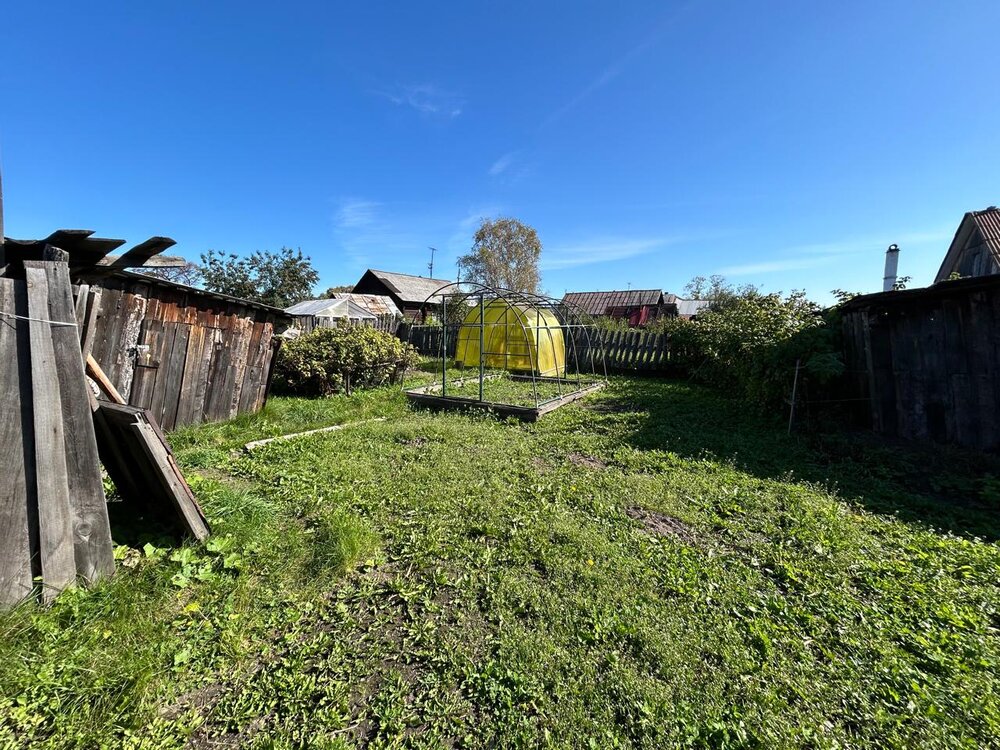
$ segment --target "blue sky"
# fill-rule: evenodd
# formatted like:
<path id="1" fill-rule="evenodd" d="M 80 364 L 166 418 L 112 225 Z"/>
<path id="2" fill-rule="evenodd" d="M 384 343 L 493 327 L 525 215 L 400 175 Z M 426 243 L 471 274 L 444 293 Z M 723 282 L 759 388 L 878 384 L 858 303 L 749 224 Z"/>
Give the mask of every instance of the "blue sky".
<path id="1" fill-rule="evenodd" d="M 15 237 L 41 236 L 58 227 L 82 227 L 135 241 L 160 233 L 177 239 L 177 252 L 193 259 L 208 248 L 240 253 L 292 245 L 312 256 L 324 286 L 355 281 L 367 266 L 425 275 L 430 245 L 439 248 L 434 275 L 454 277 L 454 259 L 467 249 L 479 217 L 509 214 L 535 226 L 543 242 L 543 286 L 552 295 L 575 289 L 658 287 L 678 292 L 692 275 L 718 273 L 769 289 L 803 289 L 824 302 L 834 287 L 868 292 L 880 288 L 884 247 L 901 245 L 900 271 L 919 285 L 930 283 L 963 212 L 1000 202 L 1000 106 L 995 31 L 1000 25 L 1000 2 L 716 2 L 695 2 L 145 3 L 7 3 L 0 52 L 0 155 L 4 176 L 6 233 Z"/>

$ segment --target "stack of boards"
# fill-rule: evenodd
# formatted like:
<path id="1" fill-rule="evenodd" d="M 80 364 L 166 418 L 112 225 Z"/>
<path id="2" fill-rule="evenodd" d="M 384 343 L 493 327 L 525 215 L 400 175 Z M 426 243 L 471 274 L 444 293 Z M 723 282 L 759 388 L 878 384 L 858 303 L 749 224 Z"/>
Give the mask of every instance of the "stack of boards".
<path id="1" fill-rule="evenodd" d="M 66 586 L 94 581 L 114 573 L 113 545 L 101 472 L 102 462 L 126 504 L 145 509 L 153 505 L 166 508 L 180 530 L 200 540 L 208 536 L 209 528 L 158 427 L 144 411 L 96 399 L 89 385 L 82 356 L 69 269 L 62 252 L 53 247 L 45 256 L 60 260 L 26 260 L 0 278 L 0 608 L 36 597 L 48 603 Z"/>

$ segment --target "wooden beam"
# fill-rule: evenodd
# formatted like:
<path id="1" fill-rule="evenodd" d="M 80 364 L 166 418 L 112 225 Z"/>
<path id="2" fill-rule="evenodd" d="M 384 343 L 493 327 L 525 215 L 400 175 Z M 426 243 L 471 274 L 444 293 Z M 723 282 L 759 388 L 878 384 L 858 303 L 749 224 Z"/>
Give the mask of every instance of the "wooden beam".
<path id="1" fill-rule="evenodd" d="M 58 373 L 49 320 L 48 285 L 44 262 L 25 261 L 28 292 L 28 309 L 35 453 L 37 505 L 43 598 L 46 602 L 53 600 L 60 591 L 75 582 L 76 570 L 73 543 L 72 517 L 69 498 L 69 485 Z"/>
<path id="2" fill-rule="evenodd" d="M 69 495 L 69 503 L 73 521 L 73 543 L 77 575 L 89 583 L 114 573 L 113 547 L 92 414 L 90 389 L 87 384 L 81 351 L 68 267 L 64 262 L 44 263 L 49 295 L 48 313 L 51 323 L 51 333 L 60 393 Z"/>
<path id="3" fill-rule="evenodd" d="M 112 382 L 107 378 L 106 374 L 92 355 L 86 354 L 86 372 L 97 384 L 102 393 L 111 401 L 118 404 L 126 404 L 125 400 L 120 394 Z"/>
<path id="4" fill-rule="evenodd" d="M 27 321 L 11 317 L 15 315 L 26 316 L 26 288 L 23 280 L 0 278 L 0 353 L 0 402 L 4 416 L 0 421 L 0 529 L 0 608 L 12 606 L 31 596 L 34 588 L 33 548 L 38 549 L 35 534 L 36 521 L 29 512 L 29 497 L 34 491 L 33 418 L 31 408 L 31 387 Z"/>
<path id="5" fill-rule="evenodd" d="M 152 237 L 130 249 L 107 265 L 117 268 L 132 268 L 143 267 L 150 259 L 176 244 L 175 240 L 169 237 Z"/>
<path id="6" fill-rule="evenodd" d="M 178 256 L 166 256 L 158 255 L 148 258 L 141 262 L 140 261 L 123 263 L 122 261 L 126 256 L 107 255 L 95 264 L 98 268 L 121 269 L 168 268 L 184 267 L 187 262 L 185 258 Z"/>

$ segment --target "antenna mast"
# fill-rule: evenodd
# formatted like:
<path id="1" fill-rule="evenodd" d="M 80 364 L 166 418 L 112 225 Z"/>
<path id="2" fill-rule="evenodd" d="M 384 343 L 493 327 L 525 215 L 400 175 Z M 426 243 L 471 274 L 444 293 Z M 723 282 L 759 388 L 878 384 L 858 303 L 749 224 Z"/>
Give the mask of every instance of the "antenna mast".
<path id="1" fill-rule="evenodd" d="M 436 253 L 436 248 L 432 247 L 428 247 L 431 251 L 431 259 L 428 265 L 429 273 L 429 277 L 433 278 L 434 257 L 435 251 Z"/>

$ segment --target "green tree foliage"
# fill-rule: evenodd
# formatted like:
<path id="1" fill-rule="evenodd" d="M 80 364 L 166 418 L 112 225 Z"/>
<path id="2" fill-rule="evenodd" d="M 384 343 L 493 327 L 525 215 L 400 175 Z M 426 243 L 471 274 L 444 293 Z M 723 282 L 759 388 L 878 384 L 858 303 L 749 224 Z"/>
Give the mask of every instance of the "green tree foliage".
<path id="1" fill-rule="evenodd" d="M 324 292 L 323 297 L 326 298 L 331 298 L 334 294 L 345 293 L 350 293 L 353 291 L 354 285 L 339 285 L 330 287 Z"/>
<path id="2" fill-rule="evenodd" d="M 318 275 L 311 263 L 310 258 L 299 251 L 284 247 L 279 252 L 257 251 L 244 258 L 211 250 L 201 256 L 201 272 L 205 289 L 282 308 L 310 298 L 313 285 L 318 281 Z"/>
<path id="3" fill-rule="evenodd" d="M 287 342 L 281 349 L 275 368 L 275 386 L 290 394 L 322 397 L 345 389 L 345 377 L 350 376 L 352 387 L 380 385 L 388 381 L 398 366 L 410 367 L 419 361 L 419 356 L 413 348 L 390 334 L 362 326 L 320 328 Z"/>
<path id="4" fill-rule="evenodd" d="M 737 286 L 727 281 L 723 275 L 714 274 L 708 277 L 702 276 L 695 276 L 684 286 L 684 295 L 688 299 L 711 300 L 714 307 L 719 307 L 739 296 L 759 291 L 755 286 L 748 284 Z"/>
<path id="5" fill-rule="evenodd" d="M 483 219 L 474 236 L 474 243 L 470 252 L 460 257 L 458 263 L 463 279 L 501 288 L 524 292 L 537 292 L 540 283 L 539 262 L 542 246 L 535 229 L 513 218 L 501 217 L 495 219 Z"/>
<path id="6" fill-rule="evenodd" d="M 778 406 L 789 396 L 796 363 L 815 381 L 825 382 L 843 372 L 836 333 L 836 312 L 823 313 L 820 307 L 806 298 L 803 292 L 765 294 L 753 289 L 732 294 L 721 304 L 701 313 L 694 321 L 671 319 L 660 324 L 671 335 L 672 349 L 695 378 L 741 397 L 763 408 Z"/>

